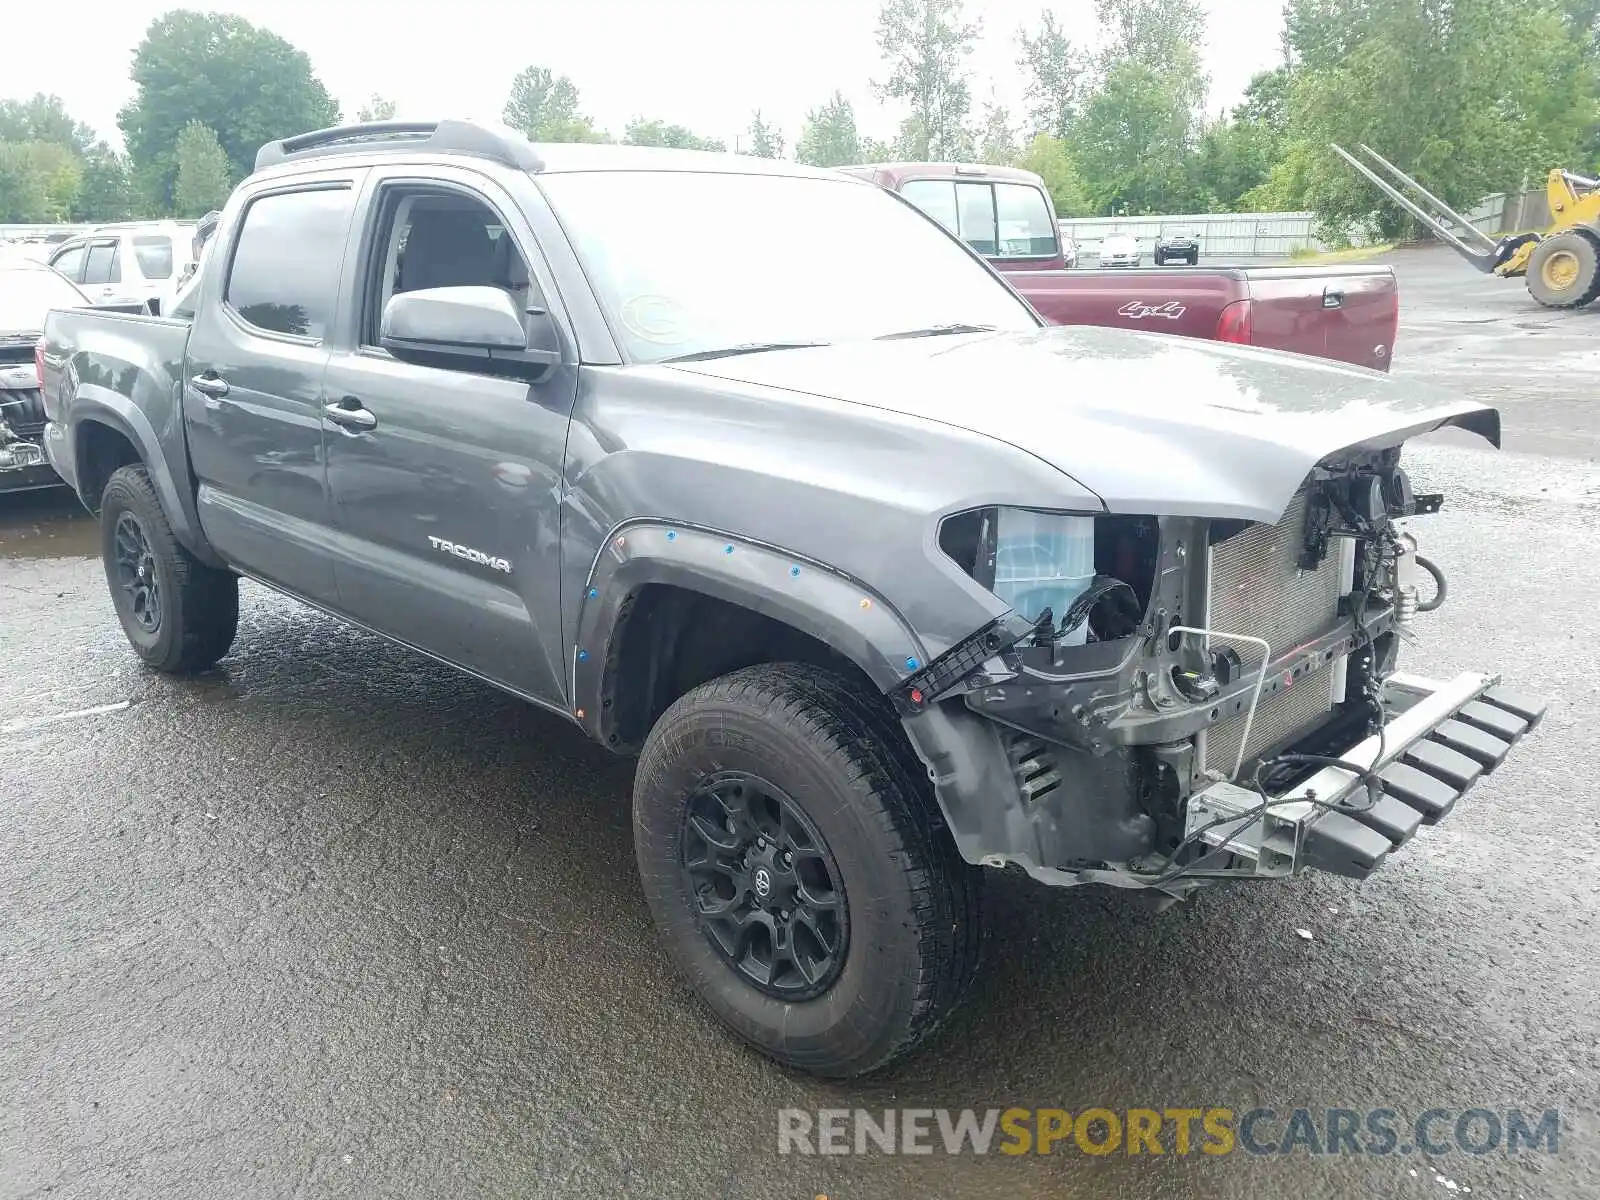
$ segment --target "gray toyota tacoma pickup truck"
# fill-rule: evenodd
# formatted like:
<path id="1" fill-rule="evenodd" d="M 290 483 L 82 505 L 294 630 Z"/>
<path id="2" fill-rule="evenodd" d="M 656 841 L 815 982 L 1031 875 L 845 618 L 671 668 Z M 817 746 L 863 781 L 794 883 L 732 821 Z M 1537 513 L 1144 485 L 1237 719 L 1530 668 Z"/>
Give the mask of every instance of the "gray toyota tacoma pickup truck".
<path id="1" fill-rule="evenodd" d="M 1414 491 L 1399 458 L 1406 438 L 1450 425 L 1499 441 L 1495 411 L 1365 370 L 1269 351 L 1100 328 L 1047 327 L 981 257 L 903 200 L 867 182 L 782 162 L 610 146 L 536 146 L 496 126 L 444 121 L 340 127 L 267 144 L 222 213 L 205 266 L 167 317 L 53 312 L 39 354 L 49 460 L 102 521 L 105 574 L 128 641 L 158 671 L 199 672 L 233 647 L 241 575 L 349 620 L 544 706 L 638 764 L 633 803 L 641 887 L 674 962 L 731 1030 L 786 1064 L 842 1077 L 881 1067 L 934 1028 L 961 996 L 977 965 L 982 870 L 1019 869 L 1045 885 L 1138 888 L 1163 905 L 1220 880 L 1267 880 L 1314 868 L 1362 879 L 1499 763 L 1544 711 L 1485 672 L 1434 681 L 1401 671 L 1397 651 L 1442 578 L 1406 530 L 1442 502 Z"/>

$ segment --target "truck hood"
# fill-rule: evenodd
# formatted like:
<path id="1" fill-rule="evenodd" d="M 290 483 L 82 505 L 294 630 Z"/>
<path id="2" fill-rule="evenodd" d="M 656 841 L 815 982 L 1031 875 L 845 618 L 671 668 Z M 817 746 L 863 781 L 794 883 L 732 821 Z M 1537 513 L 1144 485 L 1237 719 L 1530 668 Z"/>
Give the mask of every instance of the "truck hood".
<path id="1" fill-rule="evenodd" d="M 1037 330 L 851 343 L 670 365 L 673 369 L 877 408 L 955 426 L 1002 441 L 1049 463 L 1098 496 L 1109 512 L 1278 521 L 1313 466 L 1343 450 L 1389 448 L 1414 435 L 1452 425 L 1474 431 L 1498 447 L 1501 427 L 1496 409 L 1380 373 L 1304 356 L 1163 335 L 1093 327 L 1053 327 Z"/>

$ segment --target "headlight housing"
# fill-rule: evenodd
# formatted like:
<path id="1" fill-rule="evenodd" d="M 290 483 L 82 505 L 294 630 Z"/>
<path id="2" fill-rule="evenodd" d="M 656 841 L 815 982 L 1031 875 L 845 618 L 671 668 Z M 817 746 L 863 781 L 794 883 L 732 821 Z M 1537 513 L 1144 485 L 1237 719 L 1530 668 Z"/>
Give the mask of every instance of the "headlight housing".
<path id="1" fill-rule="evenodd" d="M 1053 623 L 1062 620 L 1075 603 L 1111 578 L 1127 584 L 1141 602 L 1150 595 L 1145 566 L 1152 572 L 1159 539 L 1155 521 L 1000 505 L 946 516 L 939 528 L 940 549 L 973 579 L 1030 622 L 1039 623 L 1048 611 Z M 1063 646 L 1082 644 L 1090 637 L 1091 623 L 1081 619 L 1052 640 Z M 1144 552 L 1130 556 L 1127 551 L 1130 538 L 1143 541 Z"/>

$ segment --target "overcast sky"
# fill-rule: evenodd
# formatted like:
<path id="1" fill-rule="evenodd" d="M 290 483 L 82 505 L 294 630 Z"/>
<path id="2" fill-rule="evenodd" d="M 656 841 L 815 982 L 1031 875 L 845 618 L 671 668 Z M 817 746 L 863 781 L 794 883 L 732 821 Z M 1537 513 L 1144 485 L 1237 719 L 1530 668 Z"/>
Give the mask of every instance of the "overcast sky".
<path id="1" fill-rule="evenodd" d="M 570 76 L 581 90 L 585 109 L 601 127 L 619 133 L 629 118 L 641 114 L 687 125 L 700 134 L 734 140 L 756 108 L 780 123 L 792 143 L 806 112 L 838 87 L 855 103 L 863 132 L 889 137 L 900 114 L 876 101 L 870 82 L 882 74 L 874 37 L 878 0 L 491 0 L 359 2 L 355 0 L 242 0 L 236 3 L 188 7 L 231 12 L 272 30 L 308 53 L 319 76 L 350 118 L 373 91 L 396 101 L 399 117 L 498 116 L 514 74 L 531 62 Z M 6 6 L 7 53 L 0 88 L 9 99 L 45 92 L 60 94 L 73 114 L 116 143 L 115 113 L 132 93 L 128 73 L 133 51 L 150 22 L 172 3 L 121 0 L 92 10 L 76 9 L 66 27 L 53 5 L 21 2 Z M 982 19 L 985 37 L 973 59 L 975 100 L 980 104 L 993 90 L 1001 102 L 1020 108 L 1022 83 L 1016 65 L 1016 30 L 1051 6 L 1075 41 L 1093 42 L 1098 34 L 1091 0 L 968 0 L 967 12 Z M 1212 81 L 1211 108 L 1233 104 L 1254 72 L 1276 65 L 1283 0 L 1203 0 L 1212 18 L 1204 56 Z"/>

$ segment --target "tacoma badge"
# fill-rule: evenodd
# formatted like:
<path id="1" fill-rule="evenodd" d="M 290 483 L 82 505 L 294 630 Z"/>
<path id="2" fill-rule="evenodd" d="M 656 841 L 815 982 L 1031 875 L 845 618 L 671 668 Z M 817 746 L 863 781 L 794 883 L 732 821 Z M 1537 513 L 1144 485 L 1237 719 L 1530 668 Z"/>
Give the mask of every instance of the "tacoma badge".
<path id="1" fill-rule="evenodd" d="M 429 534 L 428 539 L 435 550 L 489 567 L 507 574 L 512 573 L 512 564 L 505 558 L 492 556 L 473 548 L 451 542 Z"/>

